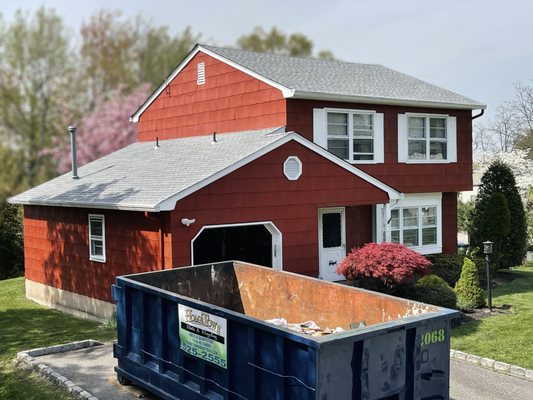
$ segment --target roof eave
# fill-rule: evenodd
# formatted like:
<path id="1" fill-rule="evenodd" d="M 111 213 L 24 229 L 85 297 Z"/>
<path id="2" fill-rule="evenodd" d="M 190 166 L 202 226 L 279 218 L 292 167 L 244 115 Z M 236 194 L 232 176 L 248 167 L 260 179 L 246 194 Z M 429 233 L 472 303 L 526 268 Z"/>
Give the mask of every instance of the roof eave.
<path id="1" fill-rule="evenodd" d="M 159 205 L 155 205 L 151 206 L 138 204 L 118 204 L 78 202 L 57 202 L 53 201 L 29 199 L 27 200 L 18 200 L 15 196 L 7 200 L 9 204 L 14 204 L 30 206 L 66 207 L 79 208 L 100 209 L 143 212 L 157 212 L 164 211 L 159 208 Z"/>
<path id="2" fill-rule="evenodd" d="M 297 99 L 315 100 L 336 101 L 385 105 L 393 105 L 432 108 L 441 108 L 471 110 L 485 109 L 488 107 L 484 104 L 478 103 L 455 103 L 401 99 L 387 98 L 367 96 L 347 95 L 330 93 L 295 90 L 293 96 L 287 96 Z"/>

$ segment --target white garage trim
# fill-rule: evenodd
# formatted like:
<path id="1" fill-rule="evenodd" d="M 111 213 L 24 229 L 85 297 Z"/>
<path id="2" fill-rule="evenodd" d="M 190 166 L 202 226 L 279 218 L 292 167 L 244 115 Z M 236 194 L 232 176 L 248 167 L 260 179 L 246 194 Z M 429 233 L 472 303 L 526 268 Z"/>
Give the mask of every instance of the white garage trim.
<path id="1" fill-rule="evenodd" d="M 191 241 L 191 265 L 195 265 L 194 258 L 194 243 L 204 230 L 216 228 L 238 227 L 245 226 L 262 225 L 272 234 L 272 267 L 277 270 L 283 270 L 282 259 L 283 261 L 282 252 L 282 233 L 272 221 L 261 221 L 259 222 L 238 223 L 232 224 L 208 225 L 203 226 Z"/>

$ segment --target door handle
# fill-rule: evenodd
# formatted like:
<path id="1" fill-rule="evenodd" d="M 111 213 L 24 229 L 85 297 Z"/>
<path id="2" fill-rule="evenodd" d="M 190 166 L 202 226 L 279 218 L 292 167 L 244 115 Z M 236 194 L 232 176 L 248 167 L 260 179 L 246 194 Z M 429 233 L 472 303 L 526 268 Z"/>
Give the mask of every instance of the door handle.
<path id="1" fill-rule="evenodd" d="M 329 266 L 336 265 L 337 263 L 337 261 L 331 260 L 329 260 Z"/>

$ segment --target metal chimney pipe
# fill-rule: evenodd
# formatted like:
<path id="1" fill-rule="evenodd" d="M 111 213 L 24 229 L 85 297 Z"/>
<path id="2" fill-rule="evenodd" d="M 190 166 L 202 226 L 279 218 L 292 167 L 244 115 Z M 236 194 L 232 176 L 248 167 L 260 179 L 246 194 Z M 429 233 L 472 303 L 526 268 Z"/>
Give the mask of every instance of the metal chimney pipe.
<path id="1" fill-rule="evenodd" d="M 72 178 L 75 179 L 79 179 L 77 171 L 77 166 L 76 145 L 76 130 L 77 128 L 73 126 L 69 126 L 68 128 L 71 138 L 71 145 L 72 167 Z"/>

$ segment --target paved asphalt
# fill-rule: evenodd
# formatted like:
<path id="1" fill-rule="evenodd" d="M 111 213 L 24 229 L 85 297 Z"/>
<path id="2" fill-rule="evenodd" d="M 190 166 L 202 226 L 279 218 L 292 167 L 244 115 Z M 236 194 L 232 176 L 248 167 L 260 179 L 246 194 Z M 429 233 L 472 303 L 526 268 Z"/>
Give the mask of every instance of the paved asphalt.
<path id="1" fill-rule="evenodd" d="M 119 386 L 113 369 L 117 362 L 112 356 L 112 345 L 103 345 L 80 350 L 39 357 L 37 359 L 91 393 L 100 400 L 131 400 L 140 398 L 155 399 L 143 391 L 133 386 Z M 533 400 L 533 382 L 497 373 L 468 363 L 452 360 L 451 365 L 451 381 L 450 398 L 456 400 Z"/>

